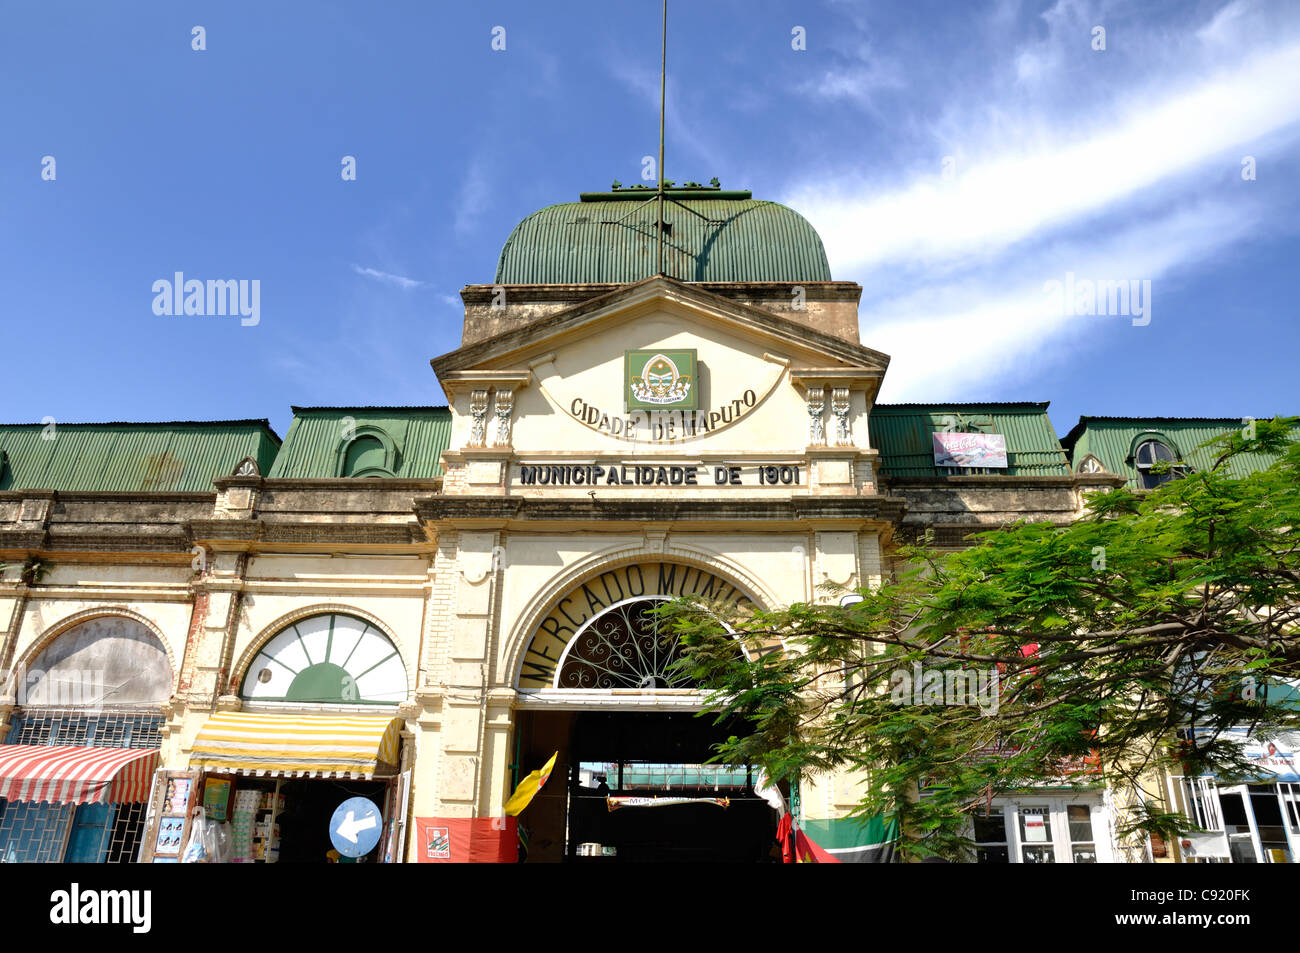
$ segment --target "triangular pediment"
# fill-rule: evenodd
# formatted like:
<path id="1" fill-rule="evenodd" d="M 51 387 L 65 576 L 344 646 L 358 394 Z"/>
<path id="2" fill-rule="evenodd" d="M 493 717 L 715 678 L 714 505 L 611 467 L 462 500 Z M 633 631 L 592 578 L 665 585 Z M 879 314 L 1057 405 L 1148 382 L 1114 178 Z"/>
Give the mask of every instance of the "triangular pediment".
<path id="1" fill-rule="evenodd" d="M 711 331 L 767 345 L 798 368 L 851 369 L 870 376 L 883 375 L 889 363 L 888 355 L 850 342 L 753 305 L 730 299 L 698 287 L 658 275 L 540 318 L 523 327 L 513 329 L 460 348 L 430 361 L 436 374 L 443 380 L 460 372 L 486 371 L 527 366 L 542 355 L 619 325 L 635 323 L 639 318 L 653 314 L 673 316 L 698 333 L 709 335 Z"/>

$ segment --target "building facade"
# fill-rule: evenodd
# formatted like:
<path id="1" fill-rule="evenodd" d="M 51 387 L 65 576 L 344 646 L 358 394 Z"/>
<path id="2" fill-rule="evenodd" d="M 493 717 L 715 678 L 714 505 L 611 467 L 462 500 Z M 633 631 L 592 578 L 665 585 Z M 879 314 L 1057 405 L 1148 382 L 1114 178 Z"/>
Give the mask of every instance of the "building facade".
<path id="1" fill-rule="evenodd" d="M 968 534 L 1023 518 L 1065 523 L 1081 515 L 1087 492 L 1133 480 L 1132 462 L 1112 460 L 1093 417 L 1059 441 L 1043 403 L 882 405 L 875 401 L 890 359 L 859 340 L 857 284 L 833 281 L 819 237 L 795 211 L 741 192 L 694 186 L 666 193 L 664 274 L 656 275 L 658 213 L 641 188 L 589 194 L 529 215 L 506 240 L 493 283 L 466 286 L 462 346 L 432 360 L 431 407 L 299 407 L 282 442 L 265 421 L 153 424 L 17 425 L 0 428 L 0 668 L 13 674 L 0 704 L 0 855 L 10 860 L 180 860 L 210 820 L 228 821 L 231 843 L 198 848 L 244 862 L 341 859 L 333 813 L 347 797 L 369 799 L 379 816 L 363 837 L 356 817 L 342 825 L 367 861 L 465 859 L 475 841 L 515 844 L 503 807 L 519 780 L 556 754 L 554 776 L 521 817 L 528 860 L 767 860 L 777 819 L 746 766 L 703 766 L 726 727 L 696 717 L 700 696 L 670 669 L 677 647 L 648 611 L 664 599 L 691 593 L 770 608 L 828 598 L 822 586 L 869 587 L 892 573 L 898 544 L 930 531 L 939 546 L 960 547 Z M 1092 789 L 1021 791 L 975 832 L 985 861 L 1070 862 L 1153 859 L 1150 846 L 1115 843 L 1116 796 L 1099 781 Z M 842 818 L 859 798 L 856 778 L 827 774 L 798 792 L 805 820 Z M 668 810 L 637 810 L 649 794 L 691 799 Z"/>

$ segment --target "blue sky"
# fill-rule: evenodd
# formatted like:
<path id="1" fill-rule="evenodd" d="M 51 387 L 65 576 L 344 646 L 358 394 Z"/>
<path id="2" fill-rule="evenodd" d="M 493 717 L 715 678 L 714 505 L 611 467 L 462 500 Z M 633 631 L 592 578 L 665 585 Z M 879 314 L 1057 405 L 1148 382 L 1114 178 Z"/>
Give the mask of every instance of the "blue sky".
<path id="1" fill-rule="evenodd" d="M 657 141 L 659 3 L 44 3 L 6 6 L 0 21 L 0 288 L 7 354 L 1 422 L 269 418 L 282 435 L 296 405 L 443 403 L 427 360 L 459 344 L 461 286 L 492 280 L 498 251 L 513 225 L 532 210 L 637 177 Z M 882 400 L 1052 400 L 1051 418 L 1063 434 L 1080 414 L 1234 416 L 1299 411 L 1300 267 L 1300 5 L 1290 2 L 823 3 L 714 1 L 670 4 L 667 176 L 744 188 L 799 209 L 823 235 L 835 278 L 862 283 L 862 343 L 892 355 Z M 152 283 L 179 270 L 188 277 L 260 280 L 260 319 L 154 315 Z M 1150 324 L 1115 315 L 1065 316 L 1044 288 L 1072 272 L 1078 279 L 1151 281 Z M 356 181 L 340 178 L 342 156 L 356 156 Z M 192 50 L 192 26 L 205 27 L 206 50 Z M 491 50 L 493 27 L 505 27 L 506 50 Z M 806 50 L 791 49 L 793 27 L 805 27 Z M 42 178 L 44 156 L 54 156 L 55 179 Z"/>

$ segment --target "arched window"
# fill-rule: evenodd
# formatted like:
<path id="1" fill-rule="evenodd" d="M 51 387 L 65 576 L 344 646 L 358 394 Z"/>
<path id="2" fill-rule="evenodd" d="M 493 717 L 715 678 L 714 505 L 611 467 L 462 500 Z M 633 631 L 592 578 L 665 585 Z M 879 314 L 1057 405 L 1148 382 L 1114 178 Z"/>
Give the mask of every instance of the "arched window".
<path id="1" fill-rule="evenodd" d="M 1185 468 L 1174 466 L 1178 461 L 1178 456 L 1167 444 L 1156 438 L 1152 438 L 1141 441 L 1134 450 L 1133 463 L 1138 473 L 1139 486 L 1144 489 L 1151 489 L 1185 474 Z M 1158 463 L 1169 464 L 1170 468 L 1161 473 L 1152 472 L 1152 467 Z"/>
<path id="2" fill-rule="evenodd" d="M 361 436 L 351 442 L 347 450 L 344 468 L 344 476 L 355 476 L 366 470 L 385 470 L 386 451 L 379 439 L 373 436 Z"/>
<path id="3" fill-rule="evenodd" d="M 120 616 L 103 616 L 86 621 L 62 633 L 27 665 L 26 696 L 30 704 L 74 708 L 128 708 L 161 706 L 171 694 L 172 673 L 165 649 L 156 636 L 137 620 Z"/>
<path id="4" fill-rule="evenodd" d="M 343 477 L 394 477 L 396 473 L 397 457 L 396 446 L 390 435 L 380 428 L 372 425 L 363 425 L 340 444 L 337 450 L 337 475 Z"/>
<path id="5" fill-rule="evenodd" d="M 266 642 L 253 660 L 244 678 L 240 696 L 251 701 L 335 704 L 395 705 L 407 699 L 407 674 L 399 652 L 386 635 L 362 619 L 339 612 L 308 617 L 286 627 Z"/>
<path id="6" fill-rule="evenodd" d="M 148 628 L 136 620 L 121 616 L 101 616 L 76 625 L 60 635 L 17 672 L 16 694 L 18 703 L 5 744 L 80 745 L 102 747 L 150 748 L 160 745 L 161 709 L 172 693 L 173 673 L 164 646 Z"/>

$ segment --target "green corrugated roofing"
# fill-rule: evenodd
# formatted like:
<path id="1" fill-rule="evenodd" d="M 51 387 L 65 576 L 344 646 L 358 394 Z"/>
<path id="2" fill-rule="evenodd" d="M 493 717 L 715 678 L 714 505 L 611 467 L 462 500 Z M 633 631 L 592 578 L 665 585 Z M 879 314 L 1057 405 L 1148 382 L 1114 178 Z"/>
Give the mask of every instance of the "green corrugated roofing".
<path id="1" fill-rule="evenodd" d="M 671 230 L 665 237 L 665 273 L 687 282 L 812 282 L 832 280 L 822 241 L 809 223 L 792 209 L 774 202 L 753 200 L 748 192 L 722 192 L 706 189 L 666 191 L 665 220 Z M 501 284 L 539 284 L 599 282 L 633 283 L 658 272 L 657 203 L 644 201 L 652 193 L 624 192 L 583 194 L 583 201 L 549 206 L 531 214 L 515 227 L 502 249 L 494 282 Z"/>
<path id="2" fill-rule="evenodd" d="M 1127 477 L 1129 487 L 1137 487 L 1137 472 L 1132 463 L 1132 453 L 1140 435 L 1155 437 L 1168 445 L 1186 463 L 1195 469 L 1206 469 L 1213 465 L 1217 452 L 1199 446 L 1206 441 L 1230 431 L 1239 431 L 1243 425 L 1242 418 L 1129 418 L 1083 416 L 1061 442 L 1070 450 L 1072 467 L 1077 469 L 1087 455 L 1094 455 L 1108 472 Z M 1276 459 L 1260 454 L 1243 454 L 1228 460 L 1228 472 L 1236 476 L 1244 476 L 1268 466 Z"/>
<path id="3" fill-rule="evenodd" d="M 880 452 L 881 474 L 888 476 L 936 476 L 949 474 L 947 469 L 940 471 L 934 465 L 932 433 L 943 430 L 955 416 L 961 429 L 1000 434 L 1006 436 L 1008 469 L 994 471 L 1008 475 L 1064 475 L 1070 472 L 1067 459 L 1046 412 L 1048 403 L 976 403 L 874 405 L 869 418 L 870 445 Z"/>
<path id="4" fill-rule="evenodd" d="M 294 407 L 294 417 L 268 478 L 333 478 L 341 475 L 341 459 L 352 435 L 372 434 L 390 440 L 394 451 L 392 477 L 406 479 L 425 479 L 442 475 L 440 455 L 449 444 L 451 423 L 449 409 L 444 407 Z"/>
<path id="5" fill-rule="evenodd" d="M 0 425 L 0 449 L 5 457 L 0 479 L 0 490 L 49 489 L 67 492 L 111 491 L 140 492 L 211 491 L 213 479 L 229 475 L 246 456 L 254 459 L 264 474 L 272 464 L 280 441 L 266 420 L 237 421 L 73 424 L 69 423 Z"/>

